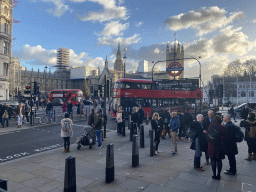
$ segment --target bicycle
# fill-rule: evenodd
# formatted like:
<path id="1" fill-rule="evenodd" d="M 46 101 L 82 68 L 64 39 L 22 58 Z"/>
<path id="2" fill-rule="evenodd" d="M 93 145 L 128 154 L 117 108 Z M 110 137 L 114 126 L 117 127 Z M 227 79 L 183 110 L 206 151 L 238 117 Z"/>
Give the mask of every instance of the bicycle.
<path id="1" fill-rule="evenodd" d="M 57 122 L 57 116 L 52 113 L 51 112 L 50 117 L 49 119 L 49 115 L 50 114 L 46 113 L 44 115 L 40 117 L 40 124 L 47 124 L 49 120 L 50 121 L 52 122 L 50 123 L 54 123 Z"/>

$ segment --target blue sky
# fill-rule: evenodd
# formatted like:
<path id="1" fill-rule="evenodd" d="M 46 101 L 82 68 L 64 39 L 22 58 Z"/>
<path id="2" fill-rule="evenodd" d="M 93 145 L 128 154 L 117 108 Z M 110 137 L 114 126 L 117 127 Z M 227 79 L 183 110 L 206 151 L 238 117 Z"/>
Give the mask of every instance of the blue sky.
<path id="1" fill-rule="evenodd" d="M 156 61 L 165 59 L 165 49 L 167 43 L 174 44 L 174 32 L 178 41 L 184 45 L 186 57 L 201 57 L 203 80 L 208 80 L 211 75 L 220 74 L 228 63 L 236 59 L 255 59 L 256 35 L 255 37 L 256 17 L 255 13 L 256 1 L 252 0 L 235 1 L 231 0 L 209 0 L 205 1 L 199 0 L 182 0 L 178 1 L 164 0 L 42 0 L 22 0 L 13 10 L 13 18 L 22 22 L 13 24 L 13 38 L 17 38 L 13 42 L 13 57 L 20 57 L 20 62 L 29 69 L 33 68 L 43 70 L 44 65 L 53 66 L 56 62 L 56 50 L 60 47 L 70 48 L 70 65 L 84 65 L 103 68 L 106 55 L 109 61 L 109 67 L 113 68 L 118 41 L 121 41 L 121 50 L 127 48 L 127 61 L 126 67 L 128 71 L 136 69 L 140 60 Z M 198 77 L 198 64 L 191 60 L 185 60 L 185 77 Z M 160 68 L 165 65 L 158 64 Z"/>

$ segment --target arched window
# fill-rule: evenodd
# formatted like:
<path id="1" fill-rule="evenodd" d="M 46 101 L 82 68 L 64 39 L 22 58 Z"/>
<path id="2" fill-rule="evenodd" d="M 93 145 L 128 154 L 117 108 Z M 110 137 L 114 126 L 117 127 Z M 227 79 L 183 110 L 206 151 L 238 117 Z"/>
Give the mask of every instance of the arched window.
<path id="1" fill-rule="evenodd" d="M 241 97 L 246 97 L 246 92 L 244 91 L 241 92 Z"/>
<path id="2" fill-rule="evenodd" d="M 4 10 L 4 14 L 7 16 L 9 16 L 9 12 L 7 7 L 5 5 Z"/>

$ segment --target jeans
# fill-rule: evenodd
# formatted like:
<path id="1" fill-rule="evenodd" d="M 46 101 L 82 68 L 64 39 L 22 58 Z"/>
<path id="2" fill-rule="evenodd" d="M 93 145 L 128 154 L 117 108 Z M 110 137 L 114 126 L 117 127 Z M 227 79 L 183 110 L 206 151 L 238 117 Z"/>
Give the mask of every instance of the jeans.
<path id="1" fill-rule="evenodd" d="M 2 124 L 4 128 L 5 122 L 6 120 L 6 125 L 8 128 L 9 122 L 9 118 L 2 118 Z"/>
<path id="2" fill-rule="evenodd" d="M 101 132 L 103 131 L 99 130 L 96 130 L 96 136 L 98 140 L 98 147 L 101 147 L 102 143 L 102 133 Z"/>
<path id="3" fill-rule="evenodd" d="M 48 115 L 48 119 L 51 119 L 52 117 L 51 113 L 52 115 L 52 111 L 48 111 L 46 112 Z"/>
<path id="4" fill-rule="evenodd" d="M 70 143 L 70 137 L 63 137 L 64 141 L 64 148 L 65 148 L 69 149 Z"/>
<path id="5" fill-rule="evenodd" d="M 29 122 L 29 115 L 28 117 L 29 112 L 25 112 L 25 114 L 27 122 Z"/>

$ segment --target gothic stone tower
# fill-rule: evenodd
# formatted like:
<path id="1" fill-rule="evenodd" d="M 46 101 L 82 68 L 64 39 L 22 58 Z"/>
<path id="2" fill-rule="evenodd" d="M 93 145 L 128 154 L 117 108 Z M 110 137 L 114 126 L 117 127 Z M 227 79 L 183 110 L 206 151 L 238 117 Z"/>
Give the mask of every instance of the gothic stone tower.
<path id="1" fill-rule="evenodd" d="M 181 64 L 182 67 L 184 67 L 184 50 L 183 46 L 184 45 L 180 46 L 179 42 L 177 46 L 175 42 L 174 47 L 171 46 L 171 51 L 169 51 L 169 46 L 167 43 L 166 52 L 166 60 L 170 60 L 172 61 L 167 61 L 166 64 L 166 68 L 168 68 L 168 67 L 171 63 L 176 62 L 180 64 Z M 176 79 L 184 78 L 184 72 L 183 70 L 179 76 L 176 76 Z"/>
<path id="2" fill-rule="evenodd" d="M 124 64 L 122 58 L 122 56 L 120 48 L 120 42 L 118 45 L 118 49 L 115 62 L 114 65 L 114 70 L 121 71 L 125 70 L 124 69 Z"/>

